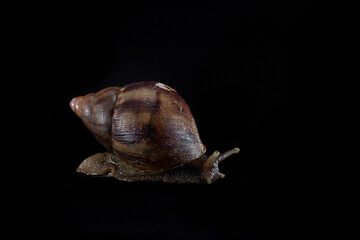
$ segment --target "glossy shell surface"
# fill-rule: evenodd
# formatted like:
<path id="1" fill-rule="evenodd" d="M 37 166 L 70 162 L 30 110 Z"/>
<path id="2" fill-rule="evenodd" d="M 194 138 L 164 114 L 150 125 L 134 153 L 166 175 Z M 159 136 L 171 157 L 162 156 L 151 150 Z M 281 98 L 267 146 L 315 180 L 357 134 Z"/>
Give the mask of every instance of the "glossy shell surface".
<path id="1" fill-rule="evenodd" d="M 205 153 L 206 149 L 202 143 L 199 136 L 195 121 L 187 104 L 176 91 L 168 86 L 158 82 L 139 82 L 120 87 L 113 87 L 104 89 L 96 93 L 89 94 L 83 97 L 79 97 L 72 101 L 71 105 L 73 109 L 83 121 L 85 125 L 108 150 L 116 155 L 123 161 L 137 168 L 152 171 L 160 171 L 177 167 L 195 160 Z M 75 108 L 79 108 L 78 112 Z"/>

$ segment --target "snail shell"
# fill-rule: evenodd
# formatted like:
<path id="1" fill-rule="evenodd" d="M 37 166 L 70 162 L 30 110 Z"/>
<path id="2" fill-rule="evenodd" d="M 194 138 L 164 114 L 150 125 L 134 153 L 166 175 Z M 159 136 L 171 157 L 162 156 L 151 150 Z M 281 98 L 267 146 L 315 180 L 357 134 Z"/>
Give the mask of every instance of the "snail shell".
<path id="1" fill-rule="evenodd" d="M 161 83 L 155 82 L 139 82 L 121 87 L 112 87 L 104 89 L 96 93 L 92 93 L 82 97 L 74 98 L 71 102 L 71 107 L 82 120 L 87 128 L 91 131 L 99 142 L 109 151 L 120 157 L 129 164 L 139 169 L 160 171 L 183 165 L 200 157 L 206 150 L 200 139 L 195 121 L 187 104 L 175 90 Z"/>

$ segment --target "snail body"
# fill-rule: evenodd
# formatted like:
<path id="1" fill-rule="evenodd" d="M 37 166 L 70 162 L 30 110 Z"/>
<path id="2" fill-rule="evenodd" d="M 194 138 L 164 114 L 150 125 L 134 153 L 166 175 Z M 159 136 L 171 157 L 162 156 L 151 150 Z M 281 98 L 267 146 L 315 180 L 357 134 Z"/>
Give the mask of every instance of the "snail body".
<path id="1" fill-rule="evenodd" d="M 84 124 L 93 134 L 98 141 L 107 149 L 107 153 L 98 153 L 84 160 L 76 171 L 91 175 L 111 176 L 124 181 L 160 181 L 184 183 L 189 182 L 205 182 L 210 183 L 224 176 L 218 170 L 218 162 L 239 151 L 238 147 L 221 155 L 216 151 L 211 156 L 205 155 L 206 149 L 199 136 L 195 121 L 187 104 L 176 91 L 168 86 L 158 82 L 139 82 L 119 87 L 112 87 L 106 88 L 96 93 L 92 93 L 71 99 L 70 105 L 73 111 L 80 117 Z"/>

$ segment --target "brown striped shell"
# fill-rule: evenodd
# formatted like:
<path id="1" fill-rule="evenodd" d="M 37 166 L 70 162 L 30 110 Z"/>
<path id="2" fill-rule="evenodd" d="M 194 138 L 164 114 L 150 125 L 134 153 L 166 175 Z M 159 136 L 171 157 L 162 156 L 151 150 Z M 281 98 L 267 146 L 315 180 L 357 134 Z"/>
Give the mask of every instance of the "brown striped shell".
<path id="1" fill-rule="evenodd" d="M 139 169 L 148 170 L 151 172 L 157 172 L 177 167 L 193 161 L 197 159 L 205 153 L 206 149 L 202 143 L 199 136 L 195 121 L 187 104 L 175 90 L 159 82 L 140 82 L 118 87 L 112 87 L 104 89 L 98 92 L 75 98 L 71 102 L 71 107 L 76 114 L 80 117 L 87 128 L 93 133 L 96 138 L 109 152 L 113 153 L 123 161 Z"/>

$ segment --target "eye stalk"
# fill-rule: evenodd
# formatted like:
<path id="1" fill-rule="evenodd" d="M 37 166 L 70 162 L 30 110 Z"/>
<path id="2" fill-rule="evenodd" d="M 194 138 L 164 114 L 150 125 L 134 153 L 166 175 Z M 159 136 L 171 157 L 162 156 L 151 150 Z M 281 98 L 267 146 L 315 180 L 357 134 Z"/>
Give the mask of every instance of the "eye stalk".
<path id="1" fill-rule="evenodd" d="M 233 149 L 228 151 L 221 154 L 220 153 L 219 151 L 216 151 L 206 159 L 201 168 L 202 176 L 203 180 L 209 184 L 210 184 L 215 181 L 219 178 L 223 178 L 226 176 L 225 175 L 219 172 L 219 169 L 218 164 L 233 154 L 239 153 L 240 149 L 239 148 L 235 148 Z"/>

